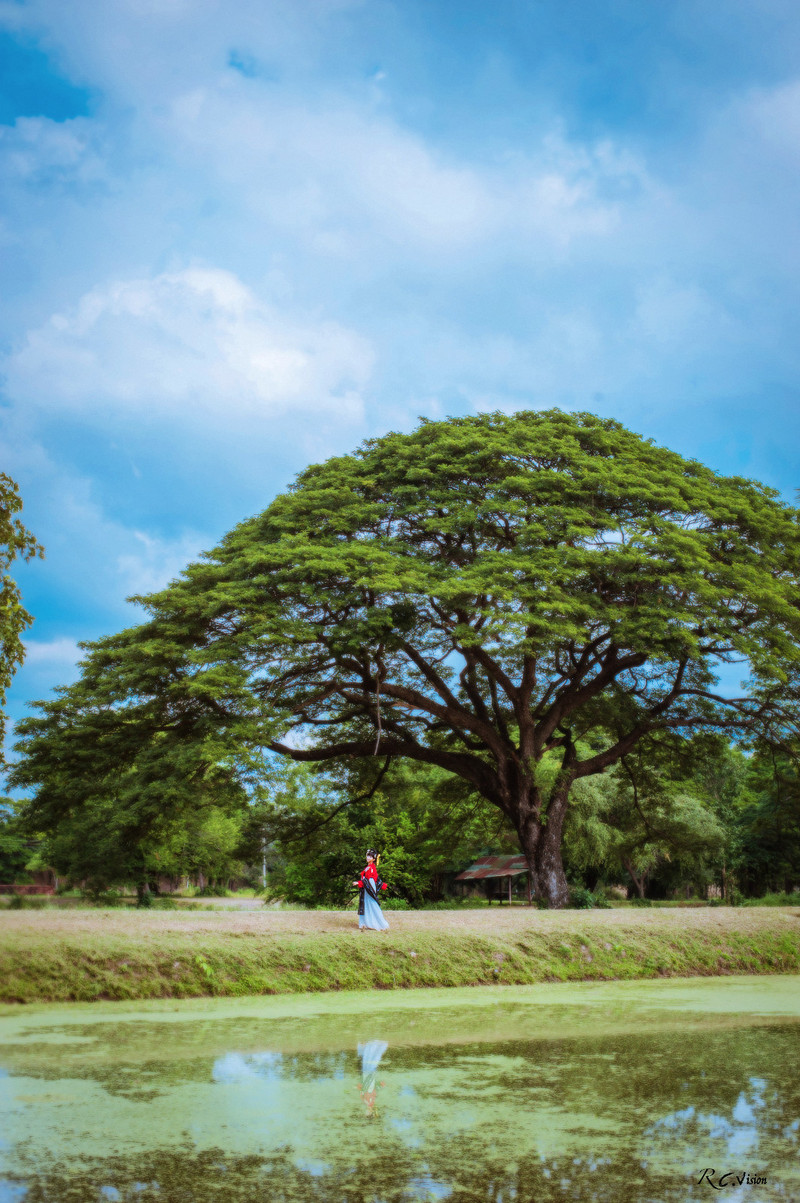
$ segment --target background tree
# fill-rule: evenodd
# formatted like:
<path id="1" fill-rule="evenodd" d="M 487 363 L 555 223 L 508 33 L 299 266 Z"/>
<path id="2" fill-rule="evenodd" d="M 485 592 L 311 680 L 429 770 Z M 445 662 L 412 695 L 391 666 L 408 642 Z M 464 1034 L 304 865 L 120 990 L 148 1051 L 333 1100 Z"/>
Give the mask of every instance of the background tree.
<path id="1" fill-rule="evenodd" d="M 797 745 L 781 748 L 760 744 L 748 765 L 747 794 L 738 816 L 737 842 L 741 851 L 734 864 L 736 886 L 749 894 L 791 892 L 800 881 L 800 749 Z"/>
<path id="2" fill-rule="evenodd" d="M 26 866 L 32 857 L 34 850 L 30 838 L 22 827 L 17 813 L 19 804 L 11 798 L 0 797 L 0 882 L 11 883 L 28 879 L 29 875 Z"/>
<path id="3" fill-rule="evenodd" d="M 104 715 L 109 741 L 138 743 L 135 772 L 163 747 L 216 742 L 232 749 L 263 748 L 304 763 L 373 762 L 376 775 L 387 759 L 403 758 L 434 767 L 460 779 L 499 809 L 515 829 L 538 896 L 559 907 L 569 897 L 560 848 L 573 785 L 619 764 L 640 742 L 705 730 L 754 731 L 773 720 L 787 667 L 798 659 L 798 515 L 767 488 L 739 478 L 726 478 L 642 439 L 611 420 L 554 411 L 453 419 L 366 443 L 357 453 L 311 467 L 261 515 L 234 529 L 218 549 L 163 592 L 145 600 L 153 619 L 92 652 L 85 685 L 114 701 Z M 733 659 L 748 661 L 762 693 L 732 700 L 715 691 L 715 669 Z M 33 719 L 24 731 L 25 781 L 33 784 L 49 771 L 42 719 Z M 558 772 L 543 775 L 541 766 L 557 755 Z"/>
<path id="4" fill-rule="evenodd" d="M 751 797 L 750 787 L 753 769 L 752 758 L 740 747 L 717 735 L 700 734 L 682 745 L 680 757 L 668 768 L 671 775 L 685 781 L 685 788 L 694 795 L 702 797 L 714 815 L 722 833 L 722 841 L 706 861 L 707 869 L 714 884 L 718 885 L 724 898 L 730 902 L 742 885 L 741 875 L 750 855 L 746 842 L 744 814 Z"/>
<path id="5" fill-rule="evenodd" d="M 202 870 L 212 876 L 224 876 L 233 859 L 248 801 L 242 780 L 245 756 L 234 767 L 227 739 L 212 724 L 184 716 L 165 688 L 122 705 L 119 698 L 130 686 L 130 676 L 109 671 L 108 641 L 99 641 L 85 662 L 80 679 L 53 699 L 37 704 L 39 714 L 18 724 L 23 754 L 8 777 L 18 787 L 36 786 L 22 813 L 27 832 L 42 839 L 42 854 L 59 874 L 98 893 L 119 883 L 134 883 L 141 898 L 159 875 Z M 134 659 L 140 684 L 144 673 L 164 671 L 166 660 L 150 656 L 137 645 Z M 176 852 L 182 849 L 182 868 L 176 870 Z M 125 633 L 112 641 L 116 649 L 127 638 Z M 233 838 L 229 820 L 238 815 Z"/>
<path id="6" fill-rule="evenodd" d="M 381 873 L 391 885 L 390 899 L 399 898 L 414 906 L 441 899 L 452 875 L 472 861 L 479 851 L 514 851 L 514 833 L 502 815 L 475 791 L 442 770 L 422 764 L 396 760 L 378 782 L 361 762 L 345 762 L 323 773 L 300 763 L 278 769 L 263 800 L 251 809 L 252 836 L 246 859 L 256 861 L 261 837 L 268 840 L 275 859 L 269 888 L 289 900 L 309 905 L 342 904 L 352 897 L 352 881 L 369 846 L 381 849 Z"/>
<path id="7" fill-rule="evenodd" d="M 713 864 L 726 840 L 726 831 L 696 779 L 687 773 L 687 764 L 670 764 L 675 747 L 655 749 L 646 741 L 604 776 L 577 782 L 565 827 L 565 859 L 569 870 L 580 875 L 591 889 L 599 882 L 626 882 L 639 898 L 662 896 L 688 886 L 691 891 L 702 894 L 714 878 Z"/>
<path id="8" fill-rule="evenodd" d="M 23 507 L 17 484 L 4 473 L 0 473 L 0 764 L 3 758 L 2 746 L 5 735 L 5 722 L 4 705 L 7 691 L 16 670 L 25 658 L 22 635 L 32 622 L 32 618 L 22 605 L 19 588 L 8 571 L 17 557 L 26 560 L 43 555 L 43 549 L 17 516 Z"/>

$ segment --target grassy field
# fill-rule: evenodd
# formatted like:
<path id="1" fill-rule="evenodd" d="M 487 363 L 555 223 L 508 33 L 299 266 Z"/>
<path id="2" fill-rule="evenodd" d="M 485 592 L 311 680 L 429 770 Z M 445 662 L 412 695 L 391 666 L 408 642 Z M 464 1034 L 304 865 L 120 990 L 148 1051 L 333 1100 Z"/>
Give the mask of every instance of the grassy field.
<path id="1" fill-rule="evenodd" d="M 800 907 L 542 912 L 524 908 L 389 913 L 390 932 L 359 934 L 353 912 L 260 910 L 256 911 L 4 910 L 0 913 L 0 1002 L 79 1001 L 286 993 L 347 989 L 514 984 L 560 981 L 800 972 Z"/>

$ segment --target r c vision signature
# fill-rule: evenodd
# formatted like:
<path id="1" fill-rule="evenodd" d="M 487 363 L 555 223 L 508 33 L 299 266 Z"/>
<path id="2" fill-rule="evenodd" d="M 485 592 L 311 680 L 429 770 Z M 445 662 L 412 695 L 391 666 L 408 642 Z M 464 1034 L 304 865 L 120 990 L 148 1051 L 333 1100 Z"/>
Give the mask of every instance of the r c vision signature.
<path id="1" fill-rule="evenodd" d="M 716 1169 L 706 1168 L 702 1172 L 697 1182 L 698 1185 L 705 1183 L 716 1190 L 743 1185 L 767 1185 L 767 1179 L 765 1175 L 752 1174 L 747 1171 L 729 1171 L 718 1176 Z"/>

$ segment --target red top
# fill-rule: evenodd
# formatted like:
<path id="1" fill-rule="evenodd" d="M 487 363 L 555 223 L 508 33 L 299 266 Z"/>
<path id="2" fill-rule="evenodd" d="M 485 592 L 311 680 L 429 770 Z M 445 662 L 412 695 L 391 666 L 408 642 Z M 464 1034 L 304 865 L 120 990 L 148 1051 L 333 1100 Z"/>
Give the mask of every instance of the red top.
<path id="1" fill-rule="evenodd" d="M 374 862 L 367 865 L 365 869 L 360 873 L 359 888 L 363 888 L 364 879 L 370 879 L 377 882 L 378 878 L 377 868 Z M 386 884 L 382 883 L 382 889 L 387 889 Z"/>

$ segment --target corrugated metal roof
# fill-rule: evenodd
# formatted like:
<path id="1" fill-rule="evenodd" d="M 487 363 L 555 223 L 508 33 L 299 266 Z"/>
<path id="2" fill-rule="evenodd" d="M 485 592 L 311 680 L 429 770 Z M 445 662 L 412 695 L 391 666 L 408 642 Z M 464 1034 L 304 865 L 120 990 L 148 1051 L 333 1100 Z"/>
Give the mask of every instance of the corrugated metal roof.
<path id="1" fill-rule="evenodd" d="M 481 859 L 456 876 L 455 880 L 467 880 L 514 876 L 528 871 L 528 866 L 524 856 L 520 855 L 513 856 L 488 856 Z"/>

